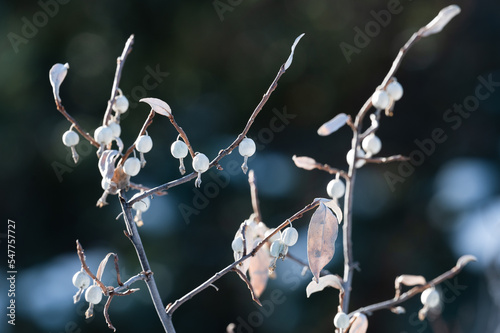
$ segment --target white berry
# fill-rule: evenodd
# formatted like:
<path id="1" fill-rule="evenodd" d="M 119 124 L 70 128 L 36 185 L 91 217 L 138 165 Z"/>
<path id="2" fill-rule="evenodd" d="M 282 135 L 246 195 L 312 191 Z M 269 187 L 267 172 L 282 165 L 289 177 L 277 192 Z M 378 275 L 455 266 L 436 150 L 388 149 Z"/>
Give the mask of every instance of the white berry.
<path id="1" fill-rule="evenodd" d="M 236 237 L 232 242 L 231 246 L 233 250 L 233 251 L 238 252 L 242 252 L 244 247 L 243 241 L 242 237 Z"/>
<path id="2" fill-rule="evenodd" d="M 94 139 L 100 144 L 104 144 L 106 145 L 110 143 L 113 139 L 113 134 L 112 129 L 106 126 L 99 126 L 94 132 Z"/>
<path id="3" fill-rule="evenodd" d="M 256 146 L 254 141 L 252 139 L 248 138 L 244 138 L 240 143 L 239 148 L 238 146 L 239 152 L 242 156 L 250 157 L 254 154 L 256 150 Z"/>
<path id="4" fill-rule="evenodd" d="M 327 192 L 330 197 L 334 198 L 338 198 L 342 197 L 345 193 L 345 184 L 339 179 L 333 179 L 328 183 L 327 188 Z"/>
<path id="5" fill-rule="evenodd" d="M 65 132 L 62 137 L 63 144 L 68 147 L 71 147 L 77 145 L 79 142 L 79 137 L 77 133 L 71 130 L 69 130 Z"/>
<path id="6" fill-rule="evenodd" d="M 387 92 L 393 100 L 398 101 L 403 95 L 403 88 L 399 82 L 395 80 L 393 81 L 387 85 L 386 90 Z"/>
<path id="7" fill-rule="evenodd" d="M 188 152 L 188 148 L 186 144 L 182 141 L 181 140 L 177 140 L 171 144 L 171 153 L 174 157 L 178 159 L 187 157 Z"/>
<path id="8" fill-rule="evenodd" d="M 282 240 L 276 240 L 271 244 L 270 251 L 271 256 L 276 257 L 285 256 L 288 251 L 288 246 L 284 244 Z"/>
<path id="9" fill-rule="evenodd" d="M 335 327 L 342 329 L 344 329 L 348 327 L 349 325 L 349 317 L 346 313 L 342 312 L 338 312 L 334 318 L 334 323 Z"/>
<path id="10" fill-rule="evenodd" d="M 194 158 L 192 163 L 193 169 L 197 172 L 202 173 L 208 170 L 210 161 L 206 155 L 202 153 L 197 153 Z"/>
<path id="11" fill-rule="evenodd" d="M 364 138 L 362 142 L 362 148 L 367 152 L 372 154 L 370 155 L 375 155 L 379 153 L 381 149 L 382 145 L 380 138 L 379 138 L 373 133 Z"/>
<path id="12" fill-rule="evenodd" d="M 140 153 L 145 153 L 149 152 L 152 148 L 153 146 L 153 142 L 150 136 L 148 135 L 143 135 L 139 136 L 136 142 L 136 147 L 137 151 L 142 152 Z"/>
<path id="13" fill-rule="evenodd" d="M 352 148 L 347 154 L 346 157 L 346 159 L 349 165 L 352 165 L 354 160 L 354 152 Z M 362 158 L 366 156 L 365 152 L 361 149 L 358 149 L 357 152 L 357 157 L 361 157 Z M 366 162 L 367 161 L 362 160 L 358 160 L 355 166 L 357 168 L 359 168 L 363 166 Z"/>
<path id="14" fill-rule="evenodd" d="M 107 190 L 109 189 L 110 185 L 110 180 L 106 178 L 103 178 L 101 181 L 101 185 L 102 189 L 106 191 Z"/>
<path id="15" fill-rule="evenodd" d="M 91 281 L 89 276 L 84 272 L 82 271 L 77 271 L 79 272 L 75 273 L 72 279 L 72 281 L 75 287 L 80 289 L 84 289 L 88 287 L 89 286 Z"/>
<path id="16" fill-rule="evenodd" d="M 150 198 L 148 197 L 146 197 L 136 202 L 132 205 L 132 208 L 136 210 L 141 212 L 145 212 L 149 209 L 150 205 Z M 139 193 L 139 195 L 141 194 L 143 193 Z"/>
<path id="17" fill-rule="evenodd" d="M 123 166 L 123 168 L 124 172 L 130 176 L 136 176 L 139 172 L 141 168 L 141 163 L 139 159 L 135 157 L 129 157 L 125 162 Z"/>
<path id="18" fill-rule="evenodd" d="M 120 137 L 121 133 L 121 129 L 120 125 L 115 122 L 112 122 L 108 124 L 108 127 L 111 129 L 113 137 L 116 138 Z"/>
<path id="19" fill-rule="evenodd" d="M 439 305 L 440 301 L 440 296 L 438 291 L 434 288 L 429 288 L 425 290 L 424 290 L 421 295 L 421 300 L 422 304 L 428 306 L 428 307 L 433 308 Z"/>
<path id="20" fill-rule="evenodd" d="M 298 239 L 298 232 L 295 228 L 291 227 L 289 227 L 285 229 L 282 234 L 282 240 L 284 244 L 288 246 L 292 246 L 295 245 Z"/>
<path id="21" fill-rule="evenodd" d="M 116 112 L 124 114 L 128 109 L 129 107 L 129 102 L 127 98 L 123 95 L 120 95 L 115 98 L 115 102 L 113 105 L 113 110 Z"/>
<path id="22" fill-rule="evenodd" d="M 387 92 L 379 89 L 379 90 L 374 91 L 376 92 L 372 95 L 372 103 L 375 108 L 380 109 L 385 109 L 389 106 L 390 100 L 390 98 Z"/>
<path id="23" fill-rule="evenodd" d="M 102 295 L 103 297 L 102 291 L 100 287 L 96 285 L 92 285 L 86 290 L 85 297 L 86 301 L 93 304 L 99 304 L 102 299 Z"/>

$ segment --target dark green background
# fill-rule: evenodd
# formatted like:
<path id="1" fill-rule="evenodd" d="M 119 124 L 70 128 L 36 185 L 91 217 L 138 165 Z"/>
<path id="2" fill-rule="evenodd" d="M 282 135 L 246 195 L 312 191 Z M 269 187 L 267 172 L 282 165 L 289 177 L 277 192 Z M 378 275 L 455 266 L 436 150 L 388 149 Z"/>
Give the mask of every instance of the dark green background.
<path id="1" fill-rule="evenodd" d="M 60 92 L 65 108 L 91 133 L 100 123 L 110 92 L 117 59 L 129 34 L 135 34 L 135 45 L 126 63 L 120 86 L 132 103 L 122 122 L 122 140 L 129 146 L 150 110 L 131 93 L 140 91 L 149 66 L 170 74 L 146 94 L 167 101 L 196 149 L 212 158 L 235 138 L 289 54 L 291 42 L 301 33 L 307 33 L 297 47 L 294 61 L 248 134 L 252 138 L 266 138 L 261 130 L 269 127 L 277 109 L 297 116 L 281 131 L 273 135 L 249 164 L 256 170 L 264 219 L 269 226 L 275 226 L 317 197 L 326 197 L 325 186 L 332 177 L 322 172 L 295 169 L 291 155 L 307 155 L 336 167 L 346 168 L 345 155 L 351 143 L 347 127 L 327 138 L 316 136 L 317 127 L 341 111 L 353 116 L 386 74 L 400 46 L 421 26 L 429 22 L 448 1 L 401 1 L 402 10 L 347 63 L 338 44 L 354 44 L 355 30 L 374 20 L 370 11 L 387 9 L 387 1 L 235 1 L 220 17 L 211 1 L 71 1 L 60 5 L 54 15 L 16 50 L 9 41 L 9 32 L 22 36 L 22 28 L 44 9 L 38 2 L 0 2 L 0 100 L 2 233 L 9 219 L 16 221 L 17 301 L 16 327 L 8 327 L 2 311 L 1 332 L 109 332 L 100 312 L 89 322 L 81 315 L 82 303 L 73 306 L 71 276 L 79 267 L 74 244 L 78 238 L 88 252 L 93 270 L 108 251 L 118 253 L 124 279 L 141 271 L 132 246 L 123 235 L 123 222 L 114 220 L 120 211 L 115 196 L 108 207 L 97 209 L 94 204 L 102 193 L 95 150 L 82 154 L 81 162 L 75 167 L 59 138 L 70 126 L 55 108 L 47 74 L 52 64 L 69 62 L 70 69 Z M 491 0 L 457 1 L 463 11 L 443 32 L 420 42 L 410 51 L 397 76 L 406 91 L 392 118 L 383 118 L 378 134 L 384 143 L 381 155 L 408 154 L 418 148 L 414 141 L 428 139 L 435 128 L 443 128 L 448 138 L 392 192 L 384 179 L 384 171 L 397 172 L 398 164 L 362 167 L 356 184 L 354 220 L 354 255 L 363 271 L 354 275 L 351 309 L 393 297 L 393 280 L 399 274 L 421 274 L 430 279 L 451 268 L 462 253 L 452 246 L 459 231 L 457 221 L 486 207 L 498 195 L 500 95 L 496 90 L 455 131 L 442 119 L 445 111 L 474 93 L 480 75 L 500 82 L 500 2 Z M 247 178 L 240 172 L 196 215 L 185 222 L 178 205 L 193 205 L 193 183 L 172 189 L 167 197 L 155 198 L 151 209 L 144 214 L 143 238 L 165 305 L 180 297 L 233 261 L 230 243 L 240 223 L 252 213 Z M 497 328 L 498 258 L 467 268 L 455 282 L 467 287 L 445 305 L 441 319 L 420 323 L 414 317 L 421 303 L 416 299 L 406 303 L 407 314 L 398 316 L 383 310 L 369 318 L 371 332 L 445 332 L 443 325 L 451 332 L 492 332 Z M 277 280 L 271 282 L 261 299 L 270 300 L 272 293 L 283 293 L 284 304 L 274 304 L 263 323 L 251 329 L 255 332 L 332 332 L 338 292 L 330 289 L 306 299 L 305 287 L 311 276 L 300 277 L 300 267 L 279 262 Z M 224 332 L 228 323 L 260 317 L 242 280 L 231 274 L 217 281 L 218 293 L 209 288 L 175 312 L 174 323 L 178 332 Z M 435 198 L 440 189 L 436 180 L 445 164 L 457 160 L 488 165 L 487 194 L 459 210 L 443 208 Z M 170 156 L 169 147 L 176 134 L 167 119 L 157 116 L 149 131 L 155 146 L 147 156 L 148 164 L 135 181 L 151 187 L 178 178 L 177 161 Z M 119 332 L 162 331 L 144 284 L 138 283 L 139 293 L 112 301 L 110 315 Z M 310 214 L 293 224 L 299 229 L 301 241 L 291 252 L 305 258 L 306 228 Z M 481 170 L 451 180 L 466 194 L 469 182 L 481 176 Z M 336 273 L 342 273 L 341 234 L 336 254 L 328 269 Z M 478 257 L 491 249 L 491 243 L 476 237 Z M 498 214 L 495 226 L 482 233 L 498 239 Z M 7 302 L 5 279 L 1 281 L 2 308 Z M 222 162 L 223 167 L 230 161 L 243 162 L 236 152 Z M 66 171 L 58 178 L 53 166 L 65 165 Z M 205 187 L 215 175 L 212 170 L 203 176 Z M 114 284 L 111 265 L 104 278 Z M 2 239 L 2 267 L 6 248 Z M 85 152 L 88 145 L 81 143 L 78 148 Z"/>

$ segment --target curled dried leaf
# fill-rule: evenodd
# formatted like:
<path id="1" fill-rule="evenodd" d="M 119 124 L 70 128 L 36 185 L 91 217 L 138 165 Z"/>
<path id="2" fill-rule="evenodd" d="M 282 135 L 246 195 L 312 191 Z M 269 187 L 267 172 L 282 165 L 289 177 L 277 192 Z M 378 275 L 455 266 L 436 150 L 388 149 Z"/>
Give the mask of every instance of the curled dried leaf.
<path id="1" fill-rule="evenodd" d="M 69 65 L 68 63 L 64 64 L 56 63 L 58 64 L 53 65 L 49 72 L 49 79 L 53 89 L 54 98 L 58 101 L 60 101 L 59 90 L 61 84 L 65 78 L 67 73 L 68 68 L 69 70 Z"/>
<path id="2" fill-rule="evenodd" d="M 143 98 L 139 101 L 149 104 L 154 111 L 159 114 L 164 116 L 171 117 L 172 115 L 171 109 L 169 105 L 165 102 L 159 99 L 155 98 Z"/>
<path id="3" fill-rule="evenodd" d="M 312 158 L 304 156 L 298 156 L 294 155 L 292 158 L 292 159 L 297 167 L 302 168 L 306 170 L 311 170 L 315 169 L 316 165 L 317 162 Z"/>
<path id="4" fill-rule="evenodd" d="M 353 317 L 352 323 L 349 332 L 352 333 L 363 333 L 367 332 L 368 324 L 368 320 L 365 314 L 360 313 L 356 313 Z"/>
<path id="5" fill-rule="evenodd" d="M 451 5 L 442 9 L 435 18 L 424 27 L 420 30 L 419 34 L 423 37 L 438 33 L 448 24 L 451 19 L 452 19 L 461 12 L 460 6 L 455 5 Z"/>
<path id="6" fill-rule="evenodd" d="M 109 252 L 101 262 L 99 266 L 96 274 L 96 278 L 101 281 L 102 275 L 104 272 L 105 267 L 110 256 L 115 256 L 116 258 L 116 254 L 111 252 Z"/>
<path id="7" fill-rule="evenodd" d="M 339 129 L 346 124 L 349 118 L 349 116 L 344 113 L 340 113 L 333 118 L 329 121 L 323 124 L 317 131 L 318 135 L 323 136 L 327 136 L 333 133 Z"/>
<path id="8" fill-rule="evenodd" d="M 457 262 L 456 267 L 460 268 L 460 269 L 462 268 L 470 262 L 476 262 L 477 260 L 477 258 L 475 256 L 471 255 L 465 255 L 461 257 L 460 257 Z"/>
<path id="9" fill-rule="evenodd" d="M 314 213 L 309 224 L 307 244 L 307 249 L 309 266 L 316 282 L 318 282 L 320 271 L 330 262 L 334 255 L 335 249 L 335 244 L 338 234 L 338 224 L 337 219 L 330 209 L 321 201 L 319 205 Z"/>
<path id="10" fill-rule="evenodd" d="M 340 224 L 343 218 L 343 213 L 342 209 L 338 204 L 338 200 L 336 199 L 329 199 L 321 198 L 320 200 L 328 207 L 329 207 L 336 216 L 339 224 Z"/>
<path id="11" fill-rule="evenodd" d="M 326 275 L 319 278 L 317 283 L 316 281 L 311 281 L 306 288 L 306 293 L 308 298 L 309 298 L 311 294 L 317 292 L 321 291 L 326 287 L 332 287 L 337 289 L 343 292 L 344 291 L 343 286 L 343 280 L 339 277 L 341 276 L 329 274 L 331 275 Z"/>
<path id="12" fill-rule="evenodd" d="M 290 66 L 292 64 L 294 52 L 296 46 L 300 40 L 305 34 L 306 33 L 303 33 L 297 37 L 294 42 L 291 48 L 291 52 L 288 59 L 287 60 L 284 65 L 284 69 L 287 70 Z"/>
<path id="13" fill-rule="evenodd" d="M 427 283 L 425 278 L 423 276 L 411 275 L 400 275 L 402 276 L 398 276 L 395 280 L 395 287 L 396 289 L 400 289 L 401 285 L 410 286 L 420 285 L 424 285 Z"/>
<path id="14" fill-rule="evenodd" d="M 266 287 L 268 279 L 268 268 L 272 260 L 267 251 L 261 248 L 255 255 L 249 259 L 250 262 L 248 270 L 251 284 L 257 297 L 258 297 L 262 294 Z M 261 240 L 262 239 L 258 238 L 254 242 L 254 249 Z"/>

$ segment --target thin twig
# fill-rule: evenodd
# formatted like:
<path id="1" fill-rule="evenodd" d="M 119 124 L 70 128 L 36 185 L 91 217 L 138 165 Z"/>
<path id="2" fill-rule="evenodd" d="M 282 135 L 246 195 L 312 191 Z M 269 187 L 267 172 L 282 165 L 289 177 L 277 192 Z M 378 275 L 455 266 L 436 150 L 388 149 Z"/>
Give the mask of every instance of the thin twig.
<path id="1" fill-rule="evenodd" d="M 177 131 L 187 146 L 189 151 L 192 158 L 194 158 L 195 154 L 195 153 L 185 132 L 178 124 L 175 120 L 173 114 L 171 114 L 168 116 L 170 121 Z"/>
<path id="2" fill-rule="evenodd" d="M 109 328 L 116 332 L 116 328 L 112 325 L 109 315 L 109 307 L 113 297 L 114 297 L 114 295 L 110 295 L 107 300 L 105 305 L 103 313 L 107 324 Z"/>
<path id="3" fill-rule="evenodd" d="M 94 146 L 97 148 L 101 148 L 98 142 L 87 132 L 83 129 L 80 125 L 72 116 L 68 114 L 64 107 L 60 102 L 56 100 L 56 105 L 57 109 L 69 122 L 73 124 L 74 128 L 87 140 Z"/>
<path id="4" fill-rule="evenodd" d="M 344 178 L 344 179 L 348 179 L 348 173 L 345 172 L 345 171 L 335 168 L 334 168 L 327 164 L 316 163 L 314 166 L 315 168 L 320 170 L 325 171 L 331 174 L 338 174 Z"/>
<path id="5" fill-rule="evenodd" d="M 137 137 L 136 141 L 129 147 L 125 153 L 121 158 L 121 159 L 117 165 L 117 167 L 122 166 L 128 157 L 133 151 L 135 148 L 135 142 L 136 144 L 138 138 L 146 133 L 147 128 L 152 124 L 154 116 L 155 116 L 156 112 L 153 110 L 151 110 L 142 127 Z"/>
<path id="6" fill-rule="evenodd" d="M 241 279 L 245 282 L 247 286 L 250 291 L 252 298 L 252 300 L 258 304 L 259 306 L 263 306 L 262 305 L 255 292 L 252 285 L 251 284 L 246 275 L 237 268 L 233 268 L 232 271 L 236 272 Z"/>
<path id="7" fill-rule="evenodd" d="M 77 249 L 77 253 L 81 262 L 81 266 L 85 271 L 95 282 L 102 290 L 105 295 L 108 295 L 106 286 L 95 276 L 88 266 L 85 259 L 85 256 L 83 248 L 80 243 L 79 240 L 76 240 Z"/>
<path id="8" fill-rule="evenodd" d="M 151 189 L 150 187 L 145 186 L 141 184 L 137 184 L 132 182 L 130 182 L 129 185 L 130 188 L 135 189 L 141 191 L 147 191 Z M 160 191 L 153 193 L 157 196 L 162 196 L 167 194 L 167 192 L 163 191 Z"/>
<path id="9" fill-rule="evenodd" d="M 261 222 L 262 220 L 258 196 L 258 192 L 256 184 L 256 180 L 254 170 L 250 170 L 248 176 L 249 186 L 250 184 L 251 198 L 254 215 L 254 218 L 256 222 Z"/>
<path id="10" fill-rule="evenodd" d="M 369 158 L 359 158 L 360 160 L 364 160 L 368 163 L 378 164 L 382 164 L 399 161 L 406 161 L 410 160 L 410 158 L 402 155 L 396 155 L 387 157 Z"/>

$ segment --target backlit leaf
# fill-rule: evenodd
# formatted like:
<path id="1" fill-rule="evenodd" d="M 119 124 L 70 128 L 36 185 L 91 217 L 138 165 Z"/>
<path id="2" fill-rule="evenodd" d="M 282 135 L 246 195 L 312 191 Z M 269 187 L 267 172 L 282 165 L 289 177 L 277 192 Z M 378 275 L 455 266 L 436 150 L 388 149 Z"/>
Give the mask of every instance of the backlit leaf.
<path id="1" fill-rule="evenodd" d="M 350 328 L 349 333 L 365 333 L 367 332 L 368 324 L 367 316 L 361 313 L 356 313 L 353 317 L 354 319 Z"/>
<path id="2" fill-rule="evenodd" d="M 303 33 L 297 37 L 294 42 L 291 48 L 291 52 L 289 56 L 289 57 L 284 65 L 284 69 L 287 70 L 290 66 L 292 64 L 294 52 L 296 46 L 300 40 L 305 34 L 306 33 Z"/>
<path id="3" fill-rule="evenodd" d="M 165 102 L 159 99 L 155 98 L 143 98 L 139 101 L 149 104 L 154 111 L 159 114 L 164 116 L 171 117 L 172 114 L 170 106 Z"/>
<path id="4" fill-rule="evenodd" d="M 297 167 L 302 168 L 306 170 L 311 170 L 315 169 L 316 161 L 312 158 L 304 156 L 298 156 L 294 155 L 292 158 L 294 162 Z"/>
<path id="5" fill-rule="evenodd" d="M 56 63 L 58 64 L 53 65 L 49 72 L 49 79 L 53 89 L 54 98 L 58 101 L 60 101 L 59 90 L 61 84 L 66 76 L 69 65 L 68 63 L 64 64 Z"/>
<path id="6" fill-rule="evenodd" d="M 342 291 L 344 290 L 342 284 L 342 280 L 338 275 L 334 275 L 330 274 L 331 275 L 327 275 L 320 277 L 318 282 L 314 281 L 311 281 L 306 288 L 306 293 L 308 298 L 309 298 L 311 294 L 317 292 L 321 291 L 326 287 L 332 287 Z"/>
<path id="7" fill-rule="evenodd" d="M 459 6 L 455 5 L 451 5 L 442 9 L 435 18 L 419 31 L 419 34 L 423 37 L 438 33 L 448 24 L 450 20 L 460 13 L 461 10 Z"/>
<path id="8" fill-rule="evenodd" d="M 268 271 L 271 259 L 265 248 L 261 248 L 255 255 L 249 259 L 250 263 L 249 268 L 249 272 L 250 282 L 252 286 L 257 297 L 258 297 L 262 294 L 266 287 L 268 279 Z M 253 248 L 262 240 L 259 238 L 255 240 Z"/>
<path id="9" fill-rule="evenodd" d="M 318 282 L 320 271 L 332 260 L 335 250 L 335 243 L 338 233 L 338 222 L 336 217 L 324 203 L 320 202 L 319 206 L 314 213 L 309 224 L 307 244 L 307 249 L 309 266 L 316 282 Z"/>
<path id="10" fill-rule="evenodd" d="M 327 122 L 322 125 L 317 131 L 318 135 L 323 136 L 327 136 L 333 133 L 339 129 L 346 124 L 348 119 L 349 119 L 349 116 L 344 113 L 337 114 L 334 118 Z"/>
<path id="11" fill-rule="evenodd" d="M 457 262 L 456 266 L 459 268 L 461 268 L 466 265 L 470 262 L 476 262 L 477 260 L 477 258 L 475 256 L 471 255 L 465 255 L 461 257 L 460 257 Z"/>

